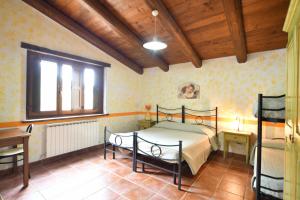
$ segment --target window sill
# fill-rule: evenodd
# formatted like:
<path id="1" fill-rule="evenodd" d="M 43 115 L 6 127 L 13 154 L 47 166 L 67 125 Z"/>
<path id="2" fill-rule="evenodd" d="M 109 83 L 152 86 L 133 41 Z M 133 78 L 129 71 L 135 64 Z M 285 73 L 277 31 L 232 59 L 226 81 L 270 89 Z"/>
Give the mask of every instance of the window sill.
<path id="1" fill-rule="evenodd" d="M 46 118 L 30 119 L 23 120 L 22 122 L 26 123 L 33 122 L 37 122 L 48 121 L 57 120 L 72 119 L 83 118 L 96 117 L 107 116 L 110 114 L 106 113 L 108 114 L 94 114 L 80 115 L 70 116 L 56 117 Z"/>

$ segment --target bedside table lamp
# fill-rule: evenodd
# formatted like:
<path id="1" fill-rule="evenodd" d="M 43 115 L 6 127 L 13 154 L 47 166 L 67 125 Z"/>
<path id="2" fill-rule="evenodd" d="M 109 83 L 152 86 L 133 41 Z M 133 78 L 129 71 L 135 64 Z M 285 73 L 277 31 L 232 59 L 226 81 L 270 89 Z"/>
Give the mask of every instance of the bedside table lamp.
<path id="1" fill-rule="evenodd" d="M 237 115 L 233 123 L 233 129 L 237 131 L 240 131 L 240 128 L 241 118 L 238 116 Z"/>
<path id="2" fill-rule="evenodd" d="M 145 116 L 145 120 L 151 120 L 151 113 L 150 115 L 151 105 L 150 104 L 146 104 L 145 106 L 146 112 Z"/>

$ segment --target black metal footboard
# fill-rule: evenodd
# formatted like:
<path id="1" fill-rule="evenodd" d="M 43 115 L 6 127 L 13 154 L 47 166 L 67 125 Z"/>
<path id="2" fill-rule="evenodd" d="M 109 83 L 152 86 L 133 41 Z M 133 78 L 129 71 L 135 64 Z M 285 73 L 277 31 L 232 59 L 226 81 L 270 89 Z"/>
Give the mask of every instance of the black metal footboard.
<path id="1" fill-rule="evenodd" d="M 167 145 L 155 143 L 144 139 L 145 138 L 139 137 L 137 132 L 134 132 L 133 137 L 134 148 L 133 149 L 133 169 L 136 173 L 137 169 L 137 163 L 141 163 L 142 165 L 142 172 L 146 171 L 145 170 L 144 166 L 145 164 L 150 166 L 170 173 L 173 174 L 173 180 L 174 184 L 176 184 L 176 180 L 178 176 L 178 189 L 181 190 L 182 170 L 182 141 L 178 141 L 178 144 L 174 145 Z M 139 158 L 139 155 L 146 157 L 150 157 L 151 159 L 156 161 L 168 163 L 173 165 L 173 170 L 170 170 L 166 168 L 157 165 L 152 162 L 151 163 Z M 175 149 L 178 148 L 178 156 L 175 157 L 177 158 L 171 159 L 163 158 L 164 150 L 164 149 L 168 148 L 171 148 L 176 151 Z M 143 148 L 142 149 L 142 145 L 146 145 L 144 144 L 149 145 L 150 149 L 148 151 Z"/>
<path id="2" fill-rule="evenodd" d="M 113 158 L 114 160 L 116 156 L 116 154 L 122 155 L 124 157 L 132 159 L 134 164 L 134 153 L 132 153 L 132 156 L 129 156 L 120 152 L 116 150 L 116 147 L 122 149 L 126 150 L 133 151 L 134 147 L 133 140 L 134 142 L 133 135 L 124 135 L 113 133 L 106 128 L 108 127 L 105 127 L 104 130 L 104 158 L 105 160 L 107 156 L 107 152 L 112 152 Z M 132 141 L 131 146 L 125 146 L 123 142 L 123 139 L 128 139 L 126 138 L 131 138 L 133 139 L 129 139 Z M 112 136 L 110 135 L 114 135 L 114 143 L 110 142 L 109 139 L 106 138 Z M 108 148 L 112 145 L 112 149 Z"/>

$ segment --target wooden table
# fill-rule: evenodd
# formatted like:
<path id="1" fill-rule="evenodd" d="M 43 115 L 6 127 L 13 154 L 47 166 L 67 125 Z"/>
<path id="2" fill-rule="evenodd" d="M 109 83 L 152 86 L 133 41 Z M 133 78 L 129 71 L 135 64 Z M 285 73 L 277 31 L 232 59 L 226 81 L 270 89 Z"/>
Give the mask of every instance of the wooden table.
<path id="1" fill-rule="evenodd" d="M 23 183 L 24 187 L 27 187 L 28 186 L 29 174 L 29 154 L 28 143 L 30 135 L 30 133 L 25 132 L 17 128 L 13 128 L 15 129 L 6 129 L 0 130 L 0 147 L 4 147 L 15 146 L 19 144 L 23 144 L 24 153 L 23 154 Z"/>
<path id="2" fill-rule="evenodd" d="M 250 149 L 250 137 L 252 133 L 251 132 L 239 131 L 223 131 L 224 137 L 224 158 L 228 157 L 227 156 L 228 150 L 228 146 L 230 142 L 234 142 L 244 144 L 245 146 L 246 159 L 246 163 L 247 165 L 249 161 Z"/>

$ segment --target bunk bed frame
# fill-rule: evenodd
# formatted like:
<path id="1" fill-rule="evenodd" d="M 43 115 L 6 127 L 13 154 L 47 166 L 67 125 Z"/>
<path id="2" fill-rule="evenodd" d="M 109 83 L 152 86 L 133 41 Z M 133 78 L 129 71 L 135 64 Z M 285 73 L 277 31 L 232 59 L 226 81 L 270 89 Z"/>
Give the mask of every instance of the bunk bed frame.
<path id="1" fill-rule="evenodd" d="M 257 110 L 258 126 L 257 145 L 257 149 L 256 176 L 256 199 L 259 200 L 264 196 L 265 196 L 269 199 L 278 199 L 278 198 L 262 193 L 261 190 L 262 189 L 280 193 L 283 193 L 283 190 L 276 190 L 262 186 L 261 185 L 261 176 L 267 177 L 276 180 L 283 180 L 283 177 L 273 177 L 269 175 L 263 174 L 261 173 L 261 169 L 262 149 L 262 123 L 265 122 L 284 123 L 285 121 L 284 119 L 270 118 L 268 118 L 264 117 L 263 112 L 266 111 L 272 111 L 277 112 L 286 110 L 285 109 L 285 107 L 281 108 L 264 108 L 263 105 L 263 99 L 276 99 L 285 97 L 285 95 L 275 96 L 264 96 L 260 93 L 258 96 L 258 106 Z"/>

